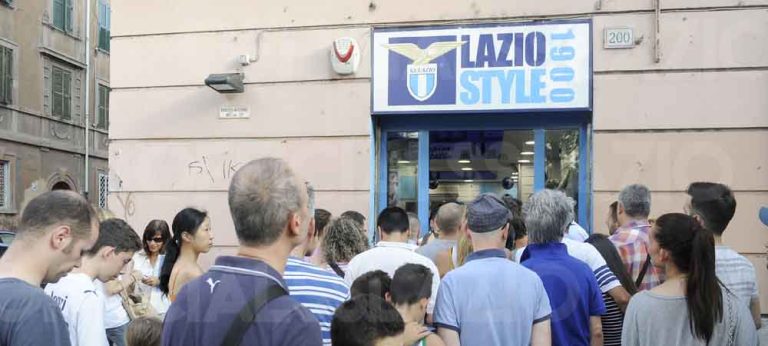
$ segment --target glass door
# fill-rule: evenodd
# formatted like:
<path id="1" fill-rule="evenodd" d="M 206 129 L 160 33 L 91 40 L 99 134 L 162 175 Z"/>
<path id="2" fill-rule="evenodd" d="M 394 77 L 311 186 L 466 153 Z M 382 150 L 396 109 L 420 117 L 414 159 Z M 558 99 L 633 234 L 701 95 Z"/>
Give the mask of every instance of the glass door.
<path id="1" fill-rule="evenodd" d="M 589 114 L 580 117 L 563 115 L 543 116 L 533 115 L 516 117 L 502 116 L 485 116 L 486 121 L 478 121 L 476 117 L 422 116 L 415 120 L 396 118 L 381 123 L 381 135 L 378 140 L 379 150 L 376 212 L 388 206 L 397 206 L 418 216 L 422 235 L 429 231 L 429 213 L 448 201 L 466 203 L 482 193 L 493 193 L 500 197 L 508 195 L 525 203 L 532 193 L 544 188 L 559 189 L 574 199 L 576 220 L 584 229 L 591 230 L 590 205 L 588 132 Z"/>

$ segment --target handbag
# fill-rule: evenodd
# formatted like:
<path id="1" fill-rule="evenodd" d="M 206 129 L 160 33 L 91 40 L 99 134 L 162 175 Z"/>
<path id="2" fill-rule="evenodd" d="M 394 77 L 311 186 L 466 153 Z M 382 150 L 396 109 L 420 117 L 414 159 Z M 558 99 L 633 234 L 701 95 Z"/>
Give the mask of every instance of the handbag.
<path id="1" fill-rule="evenodd" d="M 157 312 L 152 306 L 149 301 L 149 296 L 142 295 L 137 293 L 128 293 L 128 287 L 124 287 L 120 292 L 120 296 L 126 313 L 128 313 L 128 318 L 132 321 L 140 317 L 147 316 L 157 316 Z M 136 278 L 134 274 L 130 275 L 134 275 L 134 279 Z"/>
<path id="2" fill-rule="evenodd" d="M 157 316 L 157 313 L 150 303 L 149 299 L 145 299 L 146 297 L 142 295 L 134 293 L 128 293 L 126 289 L 122 289 L 120 293 L 122 304 L 130 320 L 132 321 L 140 317 L 149 316 Z"/>

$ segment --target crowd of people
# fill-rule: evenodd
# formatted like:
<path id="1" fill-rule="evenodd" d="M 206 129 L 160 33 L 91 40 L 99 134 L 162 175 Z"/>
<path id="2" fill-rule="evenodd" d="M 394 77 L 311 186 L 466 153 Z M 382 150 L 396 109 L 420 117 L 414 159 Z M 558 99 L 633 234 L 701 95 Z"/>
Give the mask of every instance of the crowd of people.
<path id="1" fill-rule="evenodd" d="M 235 256 L 219 256 L 206 272 L 198 263 L 198 257 L 212 248 L 214 238 L 209 214 L 201 209 L 183 208 L 170 223 L 152 219 L 140 237 L 126 222 L 90 206 L 83 197 L 69 191 L 50 191 L 31 200 L 22 213 L 15 241 L 0 260 L 0 345 L 334 345 L 338 346 L 441 345 L 756 345 L 760 319 L 758 287 L 753 264 L 723 243 L 722 236 L 736 211 L 736 198 L 727 186 L 717 183 L 692 183 L 686 191 L 689 197 L 678 213 L 668 213 L 651 220 L 651 190 L 640 184 L 625 186 L 607 212 L 605 234 L 589 234 L 575 222 L 574 201 L 561 191 L 545 189 L 532 194 L 524 203 L 507 195 L 481 194 L 468 203 L 448 202 L 432 212 L 426 236 L 420 238 L 418 217 L 395 206 L 384 208 L 375 218 L 377 242 L 370 247 L 365 215 L 350 210 L 337 216 L 315 206 L 315 190 L 281 159 L 266 158 L 248 162 L 233 177 L 227 195 L 238 246 Z"/>

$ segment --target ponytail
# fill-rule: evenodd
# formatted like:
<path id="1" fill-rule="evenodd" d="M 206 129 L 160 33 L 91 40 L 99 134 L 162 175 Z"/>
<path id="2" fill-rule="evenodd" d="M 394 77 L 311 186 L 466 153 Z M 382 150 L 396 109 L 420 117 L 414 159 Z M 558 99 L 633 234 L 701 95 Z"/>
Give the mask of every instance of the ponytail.
<path id="1" fill-rule="evenodd" d="M 687 310 L 689 318 L 689 328 L 695 337 L 709 343 L 713 335 L 716 324 L 722 321 L 723 311 L 723 300 L 721 287 L 715 273 L 715 259 L 714 238 L 712 232 L 705 229 L 693 218 L 684 214 L 672 213 L 663 215 L 656 221 L 656 227 L 655 238 L 658 242 L 660 247 L 670 252 L 673 263 L 680 272 L 687 275 L 685 291 Z"/>
<path id="2" fill-rule="evenodd" d="M 193 236 L 200 226 L 207 217 L 207 213 L 193 208 L 185 208 L 176 215 L 172 223 L 173 234 L 173 238 L 167 243 L 166 248 L 165 257 L 161 268 L 159 289 L 167 296 L 170 290 L 169 285 L 170 278 L 175 264 L 180 256 L 182 243 L 182 233 L 188 233 Z"/>
<path id="3" fill-rule="evenodd" d="M 165 251 L 165 255 L 160 274 L 160 281 L 159 288 L 165 295 L 169 295 L 169 284 L 171 273 L 180 253 L 181 235 L 182 232 L 175 232 L 173 238 L 166 244 Z"/>
<path id="4" fill-rule="evenodd" d="M 709 343 L 714 331 L 715 324 L 722 321 L 723 311 L 723 302 L 721 289 L 715 273 L 715 255 L 713 233 L 703 228 L 697 221 L 692 220 L 693 239 L 691 244 L 690 267 L 686 284 L 686 298 L 690 327 L 696 337 Z"/>

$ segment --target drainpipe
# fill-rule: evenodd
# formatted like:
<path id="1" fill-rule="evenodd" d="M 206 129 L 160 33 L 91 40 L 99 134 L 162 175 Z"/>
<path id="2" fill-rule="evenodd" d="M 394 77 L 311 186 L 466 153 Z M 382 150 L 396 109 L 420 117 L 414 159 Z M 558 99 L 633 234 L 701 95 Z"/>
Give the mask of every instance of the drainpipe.
<path id="1" fill-rule="evenodd" d="M 86 78 L 85 99 L 85 105 L 84 109 L 85 119 L 85 141 L 84 186 L 84 195 L 87 200 L 89 197 L 89 171 L 90 141 L 89 137 L 90 131 L 90 89 L 91 85 L 90 70 L 90 31 L 91 33 L 90 26 L 91 22 L 90 18 L 91 8 L 91 0 L 86 0 L 85 21 L 85 74 Z"/>

